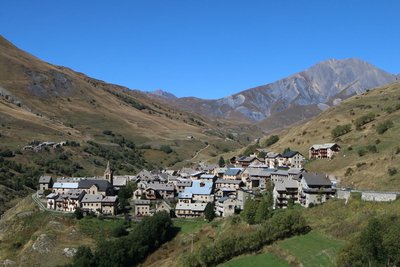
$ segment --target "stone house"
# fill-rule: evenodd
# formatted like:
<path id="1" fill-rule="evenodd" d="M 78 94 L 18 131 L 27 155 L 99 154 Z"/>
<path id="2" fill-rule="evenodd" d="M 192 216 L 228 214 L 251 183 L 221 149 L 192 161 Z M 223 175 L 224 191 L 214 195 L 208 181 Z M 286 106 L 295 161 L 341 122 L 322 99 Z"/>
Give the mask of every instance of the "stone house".
<path id="1" fill-rule="evenodd" d="M 216 187 L 216 189 L 223 188 L 230 188 L 236 190 L 243 186 L 244 186 L 244 184 L 242 180 L 223 179 L 218 179 L 215 183 Z"/>
<path id="2" fill-rule="evenodd" d="M 135 216 L 151 216 L 150 208 L 151 204 L 151 201 L 149 200 L 142 200 L 138 199 L 140 200 L 136 200 L 132 203 L 134 203 L 134 212 Z"/>
<path id="3" fill-rule="evenodd" d="M 102 210 L 102 201 L 104 196 L 100 194 L 85 194 L 81 202 L 82 206 L 82 210 L 87 213 L 101 214 Z"/>
<path id="4" fill-rule="evenodd" d="M 278 167 L 298 168 L 303 168 L 304 164 L 305 158 L 302 154 L 296 151 L 287 151 L 281 155 L 282 161 L 282 165 Z"/>
<path id="5" fill-rule="evenodd" d="M 196 218 L 202 216 L 204 216 L 204 213 L 207 203 L 177 203 L 176 207 L 175 208 L 175 213 L 178 218 Z"/>
<path id="6" fill-rule="evenodd" d="M 299 201 L 302 206 L 309 207 L 311 203 L 314 205 L 322 203 L 326 201 L 335 195 L 336 189 L 332 188 L 332 184 L 326 175 L 322 174 L 306 173 L 302 173 L 295 179 L 300 182 L 299 190 L 299 194 L 300 198 Z"/>
<path id="7" fill-rule="evenodd" d="M 216 215 L 223 217 L 226 217 L 231 216 L 235 213 L 236 201 L 235 199 L 228 197 L 222 197 L 215 202 L 215 211 Z"/>
<path id="8" fill-rule="evenodd" d="M 295 180 L 290 178 L 288 179 L 275 181 L 274 183 L 273 196 L 273 207 L 274 209 L 279 208 L 287 208 L 289 201 L 293 201 L 293 205 L 295 203 L 299 203 L 299 183 Z"/>
<path id="9" fill-rule="evenodd" d="M 42 192 L 46 190 L 52 190 L 52 189 L 54 182 L 52 177 L 50 176 L 40 176 L 39 181 L 39 190 L 43 191 Z"/>
<path id="10" fill-rule="evenodd" d="M 241 175 L 243 171 L 243 168 L 228 168 L 225 172 L 223 176 L 223 179 L 237 180 L 241 178 Z"/>

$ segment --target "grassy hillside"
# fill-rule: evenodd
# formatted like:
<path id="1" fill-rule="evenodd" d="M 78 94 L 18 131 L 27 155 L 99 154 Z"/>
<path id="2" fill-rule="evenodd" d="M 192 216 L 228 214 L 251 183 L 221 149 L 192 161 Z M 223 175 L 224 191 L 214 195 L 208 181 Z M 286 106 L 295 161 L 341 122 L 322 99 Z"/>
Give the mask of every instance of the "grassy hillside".
<path id="1" fill-rule="evenodd" d="M 341 178 L 340 184 L 365 189 L 371 189 L 395 191 L 400 191 L 400 145 L 398 138 L 400 131 L 400 83 L 396 83 L 367 92 L 362 95 L 356 96 L 344 101 L 339 105 L 329 109 L 308 122 L 291 128 L 278 133 L 280 140 L 268 149 L 280 152 L 287 147 L 299 151 L 308 158 L 308 149 L 312 144 L 337 142 L 342 148 L 340 154 L 334 159 L 330 161 L 324 160 L 315 160 L 307 163 L 306 167 L 309 171 L 324 172 L 335 175 Z M 352 127 L 348 133 L 335 137 L 331 135 L 336 126 L 342 126 L 348 124 Z M 363 116 L 373 115 L 373 120 L 357 127 L 363 120 Z M 378 132 L 388 121 L 391 126 L 385 133 Z"/>
<path id="2" fill-rule="evenodd" d="M 0 36 L 0 183 L 7 192 L 20 191 L 26 186 L 34 189 L 38 175 L 47 173 L 61 176 L 78 175 L 101 175 L 107 161 L 111 160 L 118 173 L 134 173 L 142 168 L 179 167 L 208 159 L 220 153 L 237 149 L 261 134 L 256 127 L 222 120 L 210 121 L 196 114 L 174 109 L 168 102 L 150 98 L 144 93 L 91 78 L 67 68 L 49 64 L 17 48 Z M 55 150 L 49 149 L 37 153 L 20 150 L 26 145 L 36 141 L 45 141 L 58 142 L 68 140 L 80 144 Z M 12 199 L 2 194 L 0 198 L 0 213 L 7 208 L 3 203 L 8 204 Z M 12 155 L 8 155 L 8 150 L 12 150 Z M 11 197 L 15 194 L 6 193 Z"/>

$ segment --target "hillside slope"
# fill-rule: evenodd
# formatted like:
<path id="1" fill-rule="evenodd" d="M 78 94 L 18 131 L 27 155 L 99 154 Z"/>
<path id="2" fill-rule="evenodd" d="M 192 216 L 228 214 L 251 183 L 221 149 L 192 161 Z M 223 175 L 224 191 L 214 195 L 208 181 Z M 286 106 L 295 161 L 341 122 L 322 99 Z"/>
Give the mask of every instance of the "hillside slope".
<path id="1" fill-rule="evenodd" d="M 340 153 L 334 160 L 315 160 L 307 163 L 306 168 L 311 171 L 325 172 L 336 175 L 341 178 L 341 185 L 354 187 L 362 189 L 372 189 L 392 191 L 400 191 L 400 144 L 398 140 L 400 132 L 400 83 L 396 82 L 392 84 L 372 90 L 344 101 L 339 105 L 331 108 L 304 124 L 285 130 L 279 134 L 281 140 L 267 149 L 280 151 L 287 147 L 299 151 L 308 158 L 308 149 L 312 144 L 337 142 L 342 148 Z M 346 125 L 351 124 L 351 131 L 336 138 L 332 137 L 332 130 L 339 125 Z M 372 121 L 366 123 L 357 129 L 356 124 L 365 115 L 375 117 Z M 388 120 L 392 127 L 383 133 L 378 133 L 378 128 L 381 129 Z"/>
<path id="2" fill-rule="evenodd" d="M 204 160 L 225 150 L 233 150 L 261 135 L 256 127 L 246 124 L 239 124 L 221 119 L 210 121 L 196 114 L 179 110 L 165 103 L 150 98 L 144 93 L 91 78 L 67 68 L 49 64 L 19 49 L 0 36 L 0 183 L 11 190 L 23 190 L 24 186 L 35 188 L 37 176 L 46 173 L 66 176 L 75 175 L 101 175 L 108 160 L 110 160 L 118 173 L 133 173 L 144 167 L 149 168 L 180 166 L 189 164 L 197 151 L 202 151 L 195 161 Z M 45 149 L 38 152 L 23 150 L 24 146 L 42 141 L 58 142 L 70 140 L 72 146 L 55 149 Z M 8 197 L 17 194 L 0 194 L 0 214 L 5 208 L 2 204 L 10 201 Z M 207 150 L 201 150 L 209 144 Z"/>

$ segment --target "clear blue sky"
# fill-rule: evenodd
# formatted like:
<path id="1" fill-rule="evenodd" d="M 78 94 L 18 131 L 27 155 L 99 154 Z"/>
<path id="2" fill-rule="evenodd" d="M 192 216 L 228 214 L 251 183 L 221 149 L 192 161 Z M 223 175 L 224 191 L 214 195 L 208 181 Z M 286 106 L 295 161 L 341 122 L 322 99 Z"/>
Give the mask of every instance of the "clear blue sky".
<path id="1" fill-rule="evenodd" d="M 69 67 L 93 77 L 134 89 L 147 90 L 163 89 L 179 96 L 195 96 L 205 98 L 218 98 L 256 86 L 272 82 L 302 70 L 318 62 L 331 58 L 358 57 L 392 73 L 400 73 L 400 1 L 302 0 L 251 1 L 231 0 L 179 0 L 106 1 L 38 0 L 0 0 L 0 34 L 21 48 L 48 62 Z"/>

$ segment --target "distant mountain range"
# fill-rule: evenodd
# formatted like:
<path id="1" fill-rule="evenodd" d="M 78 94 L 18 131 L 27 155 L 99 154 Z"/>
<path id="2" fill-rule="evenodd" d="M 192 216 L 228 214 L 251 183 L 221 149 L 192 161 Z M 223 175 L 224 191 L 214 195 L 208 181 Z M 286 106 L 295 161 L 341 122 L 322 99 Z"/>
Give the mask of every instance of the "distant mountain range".
<path id="1" fill-rule="evenodd" d="M 317 64 L 303 71 L 272 83 L 253 88 L 217 100 L 206 100 L 193 97 L 177 98 L 172 94 L 159 90 L 149 94 L 159 98 L 163 98 L 168 101 L 183 109 L 193 111 L 208 116 L 240 120 L 251 121 L 267 129 L 280 127 L 309 118 L 353 95 L 362 93 L 369 89 L 390 83 L 396 80 L 397 76 L 384 71 L 362 60 L 352 58 L 341 60 L 331 59 Z"/>

